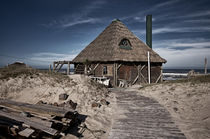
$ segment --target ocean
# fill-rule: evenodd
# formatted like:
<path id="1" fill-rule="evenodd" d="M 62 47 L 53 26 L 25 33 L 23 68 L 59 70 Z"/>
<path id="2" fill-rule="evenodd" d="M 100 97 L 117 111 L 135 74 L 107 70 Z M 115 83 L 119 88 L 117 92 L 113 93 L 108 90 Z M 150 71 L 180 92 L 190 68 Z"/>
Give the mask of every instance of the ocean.
<path id="1" fill-rule="evenodd" d="M 183 78 L 187 78 L 187 73 L 188 75 L 189 71 L 193 70 L 197 73 L 202 74 L 204 74 L 204 69 L 163 69 L 163 80 L 175 80 Z M 210 69 L 208 69 L 207 72 L 210 73 Z"/>

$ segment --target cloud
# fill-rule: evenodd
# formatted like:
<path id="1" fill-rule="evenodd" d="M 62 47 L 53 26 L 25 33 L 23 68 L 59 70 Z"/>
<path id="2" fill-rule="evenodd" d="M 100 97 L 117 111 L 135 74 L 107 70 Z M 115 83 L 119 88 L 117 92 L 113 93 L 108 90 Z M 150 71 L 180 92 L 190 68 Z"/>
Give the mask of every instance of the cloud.
<path id="1" fill-rule="evenodd" d="M 165 48 L 155 48 L 154 50 L 161 56 L 167 60 L 167 63 L 163 66 L 168 67 L 184 67 L 182 68 L 191 67 L 203 67 L 204 63 L 204 58 L 210 59 L 209 50 L 210 49 L 205 48 L 199 49 L 195 49 L 177 50 Z M 209 64 L 208 67 L 210 67 Z"/>
<path id="2" fill-rule="evenodd" d="M 96 0 L 91 3 L 81 8 L 80 12 L 77 11 L 77 12 L 67 15 L 64 16 L 54 20 L 47 24 L 44 24 L 45 27 L 57 27 L 66 28 L 71 27 L 77 25 L 89 23 L 93 24 L 94 23 L 102 22 L 102 19 L 96 18 L 91 18 L 87 16 L 93 11 L 97 9 L 102 7 L 107 2 L 104 0 Z"/>
<path id="3" fill-rule="evenodd" d="M 145 18 L 141 16 L 145 16 L 147 14 L 160 9 L 164 7 L 165 8 L 169 8 L 170 6 L 171 5 L 179 2 L 182 0 L 168 0 L 170 1 L 163 2 L 155 5 L 150 8 L 146 9 L 145 9 L 141 11 L 136 14 L 129 15 L 129 16 L 122 17 L 119 19 L 123 20 L 127 20 L 134 19 L 135 21 L 135 17 L 137 17 L 143 19 Z"/>
<path id="4" fill-rule="evenodd" d="M 153 30 L 153 34 L 167 33 L 171 32 L 169 33 L 178 32 L 182 33 L 187 32 L 210 32 L 210 27 L 165 27 L 161 28 L 158 28 Z"/>
<path id="5" fill-rule="evenodd" d="M 210 23 L 210 19 L 197 19 L 195 20 L 186 20 L 182 22 L 189 23 Z"/>
<path id="6" fill-rule="evenodd" d="M 146 17 L 139 17 L 137 16 L 132 18 L 137 22 L 146 22 Z M 155 21 L 157 19 L 153 18 L 152 17 L 152 21 Z"/>
<path id="7" fill-rule="evenodd" d="M 210 10 L 203 10 L 205 11 L 200 11 L 189 14 L 181 16 L 176 17 L 178 18 L 192 18 L 205 16 L 209 16 L 210 14 Z"/>
<path id="8" fill-rule="evenodd" d="M 70 27 L 76 25 L 87 23 L 96 23 L 101 21 L 97 18 L 89 18 L 87 19 L 77 20 L 75 21 L 62 24 L 62 27 L 66 28 L 64 27 Z"/>
<path id="9" fill-rule="evenodd" d="M 77 50 L 73 51 L 74 52 L 68 54 L 60 53 L 43 52 L 37 53 L 33 53 L 31 57 L 28 58 L 28 60 L 30 64 L 30 65 L 35 66 L 41 66 L 48 67 L 46 66 L 53 63 L 53 61 L 65 61 L 63 60 L 70 61 L 74 59 L 72 58 L 75 58 L 79 52 L 79 50 Z"/>
<path id="10" fill-rule="evenodd" d="M 154 41 L 153 44 L 154 48 L 164 48 L 176 50 L 180 50 L 193 49 L 200 49 L 209 48 L 210 46 L 210 40 L 208 39 L 199 38 L 196 38 L 192 39 L 176 39 L 168 40 Z"/>
<path id="11" fill-rule="evenodd" d="M 171 33 L 182 33 L 197 32 L 210 32 L 210 27 L 204 27 L 206 26 L 202 27 L 197 26 L 195 27 L 164 27 L 160 28 L 152 29 L 152 33 L 155 34 Z M 144 30 L 133 30 L 134 33 L 139 34 L 144 34 L 147 32 Z"/>

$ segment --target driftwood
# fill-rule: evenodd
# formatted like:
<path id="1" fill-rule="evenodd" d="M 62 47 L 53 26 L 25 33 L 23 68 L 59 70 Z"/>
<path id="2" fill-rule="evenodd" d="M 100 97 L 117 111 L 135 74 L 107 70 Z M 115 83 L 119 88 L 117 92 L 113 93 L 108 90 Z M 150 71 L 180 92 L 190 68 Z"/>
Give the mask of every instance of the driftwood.
<path id="1" fill-rule="evenodd" d="M 17 102 L 9 100 L 4 100 L 0 99 L 0 127 L 4 128 L 4 129 L 8 130 L 8 134 L 11 136 L 34 137 L 39 137 L 40 134 L 42 138 L 42 136 L 45 135 L 49 135 L 54 137 L 61 136 L 62 136 L 67 129 L 73 128 L 74 124 L 78 122 L 77 117 L 78 116 L 77 112 L 69 108 L 52 106 L 53 105 L 41 104 L 29 104 L 27 103 Z M 41 134 L 44 132 L 46 134 Z M 0 135 L 1 137 L 1 132 Z"/>
<path id="2" fill-rule="evenodd" d="M 27 128 L 23 130 L 18 133 L 20 135 L 26 137 L 28 137 L 35 132 L 35 130 L 28 128 Z"/>
<path id="3" fill-rule="evenodd" d="M 0 106 L 11 108 L 18 110 L 24 111 L 36 114 L 43 115 L 53 115 L 63 117 L 68 116 L 72 114 L 73 115 L 75 111 L 71 109 L 68 109 L 64 108 L 66 109 L 59 107 L 57 107 L 49 105 L 36 105 L 25 103 L 12 101 L 10 100 L 4 100 L 0 99 Z"/>
<path id="4" fill-rule="evenodd" d="M 30 127 L 32 127 L 38 129 L 47 133 L 51 135 L 55 135 L 57 132 L 57 130 L 51 128 L 46 126 L 42 123 L 35 121 L 33 119 L 26 117 L 21 116 L 13 113 L 3 112 L 5 111 L 0 111 L 0 115 L 6 117 L 17 121 L 22 122 Z"/>

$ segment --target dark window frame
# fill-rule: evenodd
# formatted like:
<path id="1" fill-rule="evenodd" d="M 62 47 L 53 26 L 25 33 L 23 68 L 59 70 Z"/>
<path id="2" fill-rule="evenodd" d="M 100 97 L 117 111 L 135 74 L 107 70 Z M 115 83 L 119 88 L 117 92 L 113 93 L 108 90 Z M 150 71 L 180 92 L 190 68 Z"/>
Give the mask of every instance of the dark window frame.
<path id="1" fill-rule="evenodd" d="M 119 46 L 121 49 L 132 50 L 132 46 L 130 42 L 127 38 L 124 38 L 120 41 Z"/>
<path id="2" fill-rule="evenodd" d="M 107 75 L 108 73 L 108 67 L 107 66 L 103 66 L 103 75 Z"/>

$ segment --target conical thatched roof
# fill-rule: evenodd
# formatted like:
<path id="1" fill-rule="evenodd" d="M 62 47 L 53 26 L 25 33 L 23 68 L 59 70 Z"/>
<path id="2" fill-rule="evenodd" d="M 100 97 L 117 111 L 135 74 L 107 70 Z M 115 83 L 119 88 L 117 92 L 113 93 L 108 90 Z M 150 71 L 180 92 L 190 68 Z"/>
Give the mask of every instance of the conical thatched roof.
<path id="1" fill-rule="evenodd" d="M 73 62 L 83 62 L 87 59 L 90 61 L 95 61 L 99 62 L 99 61 L 103 62 L 110 61 L 117 61 L 138 62 L 146 62 L 147 60 L 147 54 L 148 50 L 150 52 L 151 62 L 160 62 L 165 64 L 166 60 L 162 58 L 148 46 L 145 44 L 128 29 L 121 21 L 117 20 L 115 20 L 93 41 L 84 49 L 73 59 Z M 131 46 L 130 48 L 132 49 L 122 49 L 122 47 L 120 47 L 120 43 L 122 39 L 126 39 L 129 40 Z"/>

